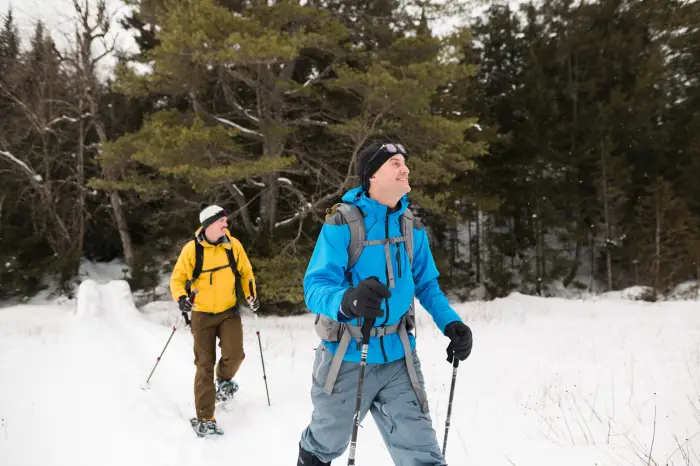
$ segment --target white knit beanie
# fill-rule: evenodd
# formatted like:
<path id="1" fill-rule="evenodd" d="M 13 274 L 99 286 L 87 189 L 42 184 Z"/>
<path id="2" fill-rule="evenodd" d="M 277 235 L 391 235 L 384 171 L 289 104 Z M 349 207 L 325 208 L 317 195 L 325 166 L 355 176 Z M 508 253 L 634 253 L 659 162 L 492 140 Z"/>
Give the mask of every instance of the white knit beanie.
<path id="1" fill-rule="evenodd" d="M 205 230 L 209 225 L 215 222 L 219 219 L 226 216 L 226 211 L 221 207 L 216 205 L 212 205 L 205 208 L 200 212 L 199 217 L 200 223 Z"/>

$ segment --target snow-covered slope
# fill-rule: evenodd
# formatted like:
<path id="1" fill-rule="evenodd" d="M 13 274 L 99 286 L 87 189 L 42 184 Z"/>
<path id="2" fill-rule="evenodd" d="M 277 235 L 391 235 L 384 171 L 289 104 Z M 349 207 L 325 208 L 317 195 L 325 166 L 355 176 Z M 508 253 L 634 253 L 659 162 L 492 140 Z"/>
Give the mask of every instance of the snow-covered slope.
<path id="1" fill-rule="evenodd" d="M 0 309 L 0 466 L 96 465 L 295 465 L 298 437 L 311 416 L 309 392 L 313 351 L 318 341 L 311 327 L 311 316 L 259 319 L 272 406 L 268 408 L 253 319 L 244 317 L 247 358 L 237 378 L 241 388 L 229 411 L 216 413 L 225 436 L 198 440 L 186 420 L 194 414 L 192 337 L 181 321 L 146 391 L 145 381 L 179 317 L 175 303 L 153 303 L 140 310 L 135 309 L 127 283 L 119 280 L 101 284 L 86 279 L 81 286 L 76 300 L 58 304 L 13 306 Z M 644 303 L 612 299 L 578 301 L 513 295 L 501 300 L 460 304 L 455 307 L 474 329 L 475 345 L 472 357 L 460 366 L 447 454 L 449 465 L 577 466 L 647 464 L 649 451 L 656 463 L 674 465 L 700 464 L 700 400 L 700 313 L 695 302 Z M 445 360 L 446 339 L 433 326 L 428 314 L 419 309 L 418 345 L 437 434 L 442 441 L 452 367 Z M 369 466 L 393 464 L 370 417 L 366 418 L 360 431 L 356 464 Z M 333 463 L 346 464 L 346 456 Z"/>

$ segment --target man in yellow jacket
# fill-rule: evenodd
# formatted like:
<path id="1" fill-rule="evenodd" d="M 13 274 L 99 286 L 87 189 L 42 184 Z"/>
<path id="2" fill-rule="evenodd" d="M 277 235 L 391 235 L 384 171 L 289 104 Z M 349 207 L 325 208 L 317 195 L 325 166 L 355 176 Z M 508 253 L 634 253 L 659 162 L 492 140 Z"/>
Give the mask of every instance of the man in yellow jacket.
<path id="1" fill-rule="evenodd" d="M 199 218 L 202 227 L 195 232 L 195 237 L 184 246 L 173 271 L 170 282 L 171 293 L 185 315 L 191 313 L 191 328 L 194 339 L 194 351 L 196 370 L 194 386 L 196 417 L 190 421 L 199 436 L 223 433 L 216 423 L 214 416 L 215 402 L 229 400 L 239 388 L 233 379 L 244 359 L 242 324 L 238 308 L 240 304 L 236 291 L 237 279 L 250 308 L 255 312 L 259 306 L 252 266 L 240 242 L 228 232 L 226 213 L 223 208 L 213 205 L 201 210 Z M 221 357 L 216 365 L 216 341 L 218 335 Z M 214 371 L 215 365 L 217 386 L 214 385 Z"/>

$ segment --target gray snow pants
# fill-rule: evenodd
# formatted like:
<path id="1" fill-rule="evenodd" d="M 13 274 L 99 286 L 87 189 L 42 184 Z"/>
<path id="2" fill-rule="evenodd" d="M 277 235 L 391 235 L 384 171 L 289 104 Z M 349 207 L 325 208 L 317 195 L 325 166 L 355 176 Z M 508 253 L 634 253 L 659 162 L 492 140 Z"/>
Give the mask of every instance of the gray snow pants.
<path id="1" fill-rule="evenodd" d="M 405 359 L 385 364 L 368 364 L 366 368 L 360 416 L 361 422 L 369 410 L 372 415 L 396 466 L 446 466 L 445 460 L 441 453 L 430 415 L 421 411 L 407 371 Z M 313 371 L 311 395 L 314 408 L 310 425 L 302 433 L 300 447 L 325 462 L 330 462 L 342 455 L 348 446 L 351 438 L 360 363 L 343 362 L 331 396 L 323 392 L 323 385 L 331 364 L 332 354 L 321 344 L 317 347 Z M 414 351 L 413 357 L 416 370 L 421 386 L 425 386 L 418 357 Z M 358 449 L 362 448 L 362 438 L 358 436 Z"/>

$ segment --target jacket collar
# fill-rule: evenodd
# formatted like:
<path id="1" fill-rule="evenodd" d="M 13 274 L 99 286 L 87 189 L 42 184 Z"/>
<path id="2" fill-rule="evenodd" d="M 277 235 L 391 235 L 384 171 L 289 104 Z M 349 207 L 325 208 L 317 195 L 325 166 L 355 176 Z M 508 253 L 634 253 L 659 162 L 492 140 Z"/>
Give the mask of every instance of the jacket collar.
<path id="1" fill-rule="evenodd" d="M 201 227 L 196 230 L 195 235 L 196 240 L 204 247 L 214 247 L 218 245 L 214 245 L 209 242 L 206 238 L 204 234 L 204 229 Z M 220 244 L 226 248 L 232 249 L 232 244 L 230 232 L 227 228 L 225 231 L 225 235 L 223 240 Z"/>
<path id="2" fill-rule="evenodd" d="M 366 216 L 379 217 L 385 217 L 389 211 L 389 215 L 398 217 L 404 213 L 408 206 L 408 196 L 404 195 L 400 200 L 397 209 L 392 212 L 390 208 L 369 197 L 367 192 L 361 187 L 357 187 L 346 192 L 342 198 L 343 202 L 351 203 L 359 207 Z"/>

